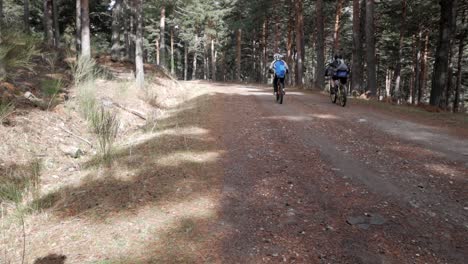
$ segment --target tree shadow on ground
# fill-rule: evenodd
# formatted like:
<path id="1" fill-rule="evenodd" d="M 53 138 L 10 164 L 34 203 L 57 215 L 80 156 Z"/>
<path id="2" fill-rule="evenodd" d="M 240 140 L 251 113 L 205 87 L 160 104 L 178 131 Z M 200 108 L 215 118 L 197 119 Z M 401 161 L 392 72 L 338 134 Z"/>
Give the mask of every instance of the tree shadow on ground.
<path id="1" fill-rule="evenodd" d="M 36 259 L 34 262 L 34 264 L 64 264 L 67 256 L 61 255 L 52 254 L 45 257 Z"/>
<path id="2" fill-rule="evenodd" d="M 84 214 L 92 215 L 94 220 L 99 221 L 103 220 L 111 213 L 129 210 L 133 210 L 145 205 L 189 200 L 193 197 L 208 192 L 210 184 L 213 180 L 200 174 L 215 163 L 221 154 L 221 150 L 217 149 L 210 138 L 210 131 L 200 127 L 203 117 L 194 113 L 194 109 L 205 112 L 209 105 L 210 98 L 205 96 L 192 99 L 185 106 L 182 111 L 175 112 L 172 116 L 160 121 L 159 133 L 137 144 L 129 146 L 114 153 L 112 159 L 112 164 L 109 168 L 101 167 L 92 168 L 99 162 L 99 156 L 85 163 L 83 167 L 93 169 L 78 186 L 68 186 L 47 195 L 55 198 L 52 212 L 62 217 L 71 217 Z M 179 133 L 180 125 L 187 129 Z"/>

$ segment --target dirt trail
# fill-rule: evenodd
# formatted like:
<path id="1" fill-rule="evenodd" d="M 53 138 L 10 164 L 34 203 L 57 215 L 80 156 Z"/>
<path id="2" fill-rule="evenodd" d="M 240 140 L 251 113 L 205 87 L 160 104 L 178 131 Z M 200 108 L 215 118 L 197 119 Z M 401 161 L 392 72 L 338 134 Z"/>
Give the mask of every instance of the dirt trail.
<path id="1" fill-rule="evenodd" d="M 219 221 L 211 229 L 217 238 L 217 254 L 223 263 L 254 263 L 265 262 L 306 263 L 463 263 L 468 257 L 468 173 L 467 165 L 468 140 L 456 138 L 431 127 L 407 121 L 402 121 L 381 113 L 366 113 L 363 107 L 342 108 L 331 104 L 326 96 L 288 90 L 284 105 L 275 104 L 269 88 L 238 85 L 205 84 L 212 92 L 214 102 L 212 111 L 218 112 L 213 129 L 225 151 L 223 155 L 224 180 Z"/>

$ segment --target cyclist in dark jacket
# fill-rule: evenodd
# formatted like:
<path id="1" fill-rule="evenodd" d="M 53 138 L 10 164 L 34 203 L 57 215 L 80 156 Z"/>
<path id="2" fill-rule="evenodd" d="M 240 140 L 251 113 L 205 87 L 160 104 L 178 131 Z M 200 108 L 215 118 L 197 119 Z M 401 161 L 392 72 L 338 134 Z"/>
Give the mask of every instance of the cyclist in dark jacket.
<path id="1" fill-rule="evenodd" d="M 347 81 L 349 73 L 349 67 L 344 61 L 341 55 L 335 55 L 333 60 L 327 67 L 326 72 L 326 76 L 331 76 L 330 85 L 332 94 L 335 93 L 336 89 L 338 86 L 338 81 L 340 81 L 343 85 L 347 83 Z"/>

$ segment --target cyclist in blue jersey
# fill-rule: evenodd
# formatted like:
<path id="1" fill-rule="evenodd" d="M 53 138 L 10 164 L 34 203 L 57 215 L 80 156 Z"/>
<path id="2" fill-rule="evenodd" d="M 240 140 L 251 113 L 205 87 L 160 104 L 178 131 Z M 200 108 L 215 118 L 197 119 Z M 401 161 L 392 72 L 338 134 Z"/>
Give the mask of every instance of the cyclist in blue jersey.
<path id="1" fill-rule="evenodd" d="M 281 59 L 283 57 L 279 54 L 274 54 L 274 61 L 271 63 L 270 68 L 270 72 L 275 74 L 274 75 L 273 85 L 274 89 L 274 93 L 276 96 L 278 84 L 278 80 L 282 85 L 283 88 L 284 84 L 286 75 L 289 71 L 288 65 L 285 61 Z"/>

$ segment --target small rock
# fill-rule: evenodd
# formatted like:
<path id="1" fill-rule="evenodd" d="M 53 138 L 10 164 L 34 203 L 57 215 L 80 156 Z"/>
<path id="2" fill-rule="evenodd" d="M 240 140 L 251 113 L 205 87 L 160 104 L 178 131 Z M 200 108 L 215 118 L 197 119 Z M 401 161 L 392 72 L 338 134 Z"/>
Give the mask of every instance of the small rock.
<path id="1" fill-rule="evenodd" d="M 64 154 L 76 159 L 77 158 L 78 158 L 84 154 L 82 150 L 80 148 L 73 146 L 68 146 L 61 144 L 60 143 L 59 148 Z"/>

